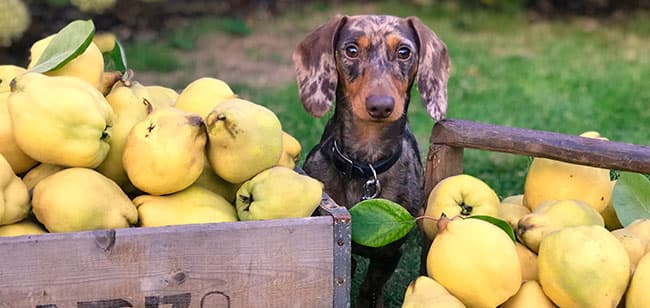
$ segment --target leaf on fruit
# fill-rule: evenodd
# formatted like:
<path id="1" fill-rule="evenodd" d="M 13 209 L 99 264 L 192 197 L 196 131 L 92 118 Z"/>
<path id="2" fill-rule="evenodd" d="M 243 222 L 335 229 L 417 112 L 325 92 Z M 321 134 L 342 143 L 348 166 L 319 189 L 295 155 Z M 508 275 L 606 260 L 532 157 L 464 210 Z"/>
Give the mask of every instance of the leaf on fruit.
<path id="1" fill-rule="evenodd" d="M 478 219 L 486 221 L 493 224 L 503 230 L 513 241 L 514 242 L 516 242 L 516 237 L 514 231 L 510 225 L 510 224 L 503 220 L 491 216 L 483 215 L 473 215 L 466 218 Z"/>
<path id="2" fill-rule="evenodd" d="M 402 238 L 415 226 L 416 222 L 415 218 L 405 209 L 400 205 L 387 199 L 371 199 L 362 201 L 353 206 L 349 211 L 352 217 L 352 240 L 357 243 L 365 246 L 374 247 L 379 247 L 384 246 Z"/>
<path id="3" fill-rule="evenodd" d="M 125 53 L 123 48 L 119 41 L 115 40 L 115 45 L 113 49 L 105 54 L 106 55 L 105 60 L 105 71 L 118 71 L 125 75 L 128 67 Z"/>
<path id="4" fill-rule="evenodd" d="M 83 53 L 93 40 L 95 29 L 92 20 L 74 20 L 62 29 L 54 36 L 49 44 L 45 49 L 36 64 L 31 71 L 42 73 L 48 72 L 60 68 L 79 55 Z"/>
<path id="5" fill-rule="evenodd" d="M 613 201 L 613 205 L 620 222 L 623 226 L 627 226 L 635 220 L 645 218 L 650 218 L 650 180 L 645 176 L 638 173 L 624 172 L 620 172 L 620 175 L 614 187 L 612 195 Z"/>

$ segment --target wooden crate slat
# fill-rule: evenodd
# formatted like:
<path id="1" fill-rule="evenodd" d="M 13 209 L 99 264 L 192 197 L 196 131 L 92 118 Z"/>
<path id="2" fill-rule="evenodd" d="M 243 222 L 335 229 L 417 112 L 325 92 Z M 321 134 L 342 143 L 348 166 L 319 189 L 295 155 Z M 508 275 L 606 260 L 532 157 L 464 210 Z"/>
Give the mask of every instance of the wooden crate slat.
<path id="1" fill-rule="evenodd" d="M 26 236 L 2 239 L 0 246 L 0 307 L 122 307 L 127 304 L 137 307 L 156 307 L 171 303 L 178 307 L 205 307 L 249 307 L 328 307 L 332 305 L 333 258 L 332 217 L 312 217 L 307 218 L 150 228 L 138 228 Z"/>
<path id="2" fill-rule="evenodd" d="M 436 123 L 432 129 L 431 146 L 442 144 L 455 147 L 470 148 L 549 158 L 568 162 L 617 170 L 650 173 L 650 147 L 620 142 L 608 141 L 537 130 L 500 126 L 455 119 L 448 119 Z"/>

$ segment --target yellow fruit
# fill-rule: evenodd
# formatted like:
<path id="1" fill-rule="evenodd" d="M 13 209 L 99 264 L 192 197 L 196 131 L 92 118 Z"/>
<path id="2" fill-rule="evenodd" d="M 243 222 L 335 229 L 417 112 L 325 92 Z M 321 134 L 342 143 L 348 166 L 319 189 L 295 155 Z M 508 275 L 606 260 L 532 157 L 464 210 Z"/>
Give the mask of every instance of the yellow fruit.
<path id="1" fill-rule="evenodd" d="M 530 166 L 525 180 L 524 195 L 523 203 L 533 211 L 542 201 L 555 200 L 580 200 L 589 204 L 600 213 L 605 209 L 611 198 L 612 188 L 610 181 L 610 171 L 606 169 L 575 164 L 543 158 L 534 158 Z M 592 131 L 581 134 L 582 137 L 608 140 L 595 132 Z"/>
<path id="2" fill-rule="evenodd" d="M 317 180 L 306 175 L 302 175 L 291 169 L 279 166 L 275 166 L 261 172 L 248 181 L 243 183 L 237 192 L 236 206 L 239 220 L 261 220 L 283 218 L 297 218 L 310 216 L 320 204 L 323 191 L 323 184 Z"/>
<path id="3" fill-rule="evenodd" d="M 64 169 L 64 167 L 56 165 L 41 163 L 27 172 L 22 179 L 26 186 L 29 191 L 34 188 L 38 182 L 47 177 L 59 171 Z"/>
<path id="4" fill-rule="evenodd" d="M 185 111 L 196 113 L 205 119 L 210 112 L 223 100 L 235 98 L 237 97 L 233 92 L 227 83 L 219 79 L 208 77 L 204 77 L 193 81 L 181 92 L 176 101 L 175 107 Z"/>
<path id="5" fill-rule="evenodd" d="M 139 225 L 144 227 L 189 224 L 229 222 L 237 221 L 237 214 L 234 206 L 222 197 L 204 188 L 193 185 L 186 189 L 169 195 L 161 196 L 142 195 L 137 197 L 133 200 L 138 210 L 140 220 Z"/>
<path id="6" fill-rule="evenodd" d="M 251 178 L 262 171 L 276 165 L 282 154 L 282 129 L 280 121 L 272 111 L 265 107 L 248 101 L 237 99 L 229 99 L 218 104 L 212 112 L 207 116 L 206 123 L 209 141 L 208 146 L 208 157 L 210 164 L 217 175 L 227 181 L 233 183 L 241 183 Z"/>
<path id="7" fill-rule="evenodd" d="M 632 234 L 633 234 L 640 238 L 644 239 L 650 243 L 650 219 L 644 218 L 635 220 L 631 223 L 625 227 L 626 230 Z M 649 249 L 645 251 L 650 251 Z"/>
<path id="8" fill-rule="evenodd" d="M 16 174 L 22 174 L 38 163 L 38 162 L 31 158 L 20 149 L 16 142 L 9 112 L 8 103 L 9 92 L 0 93 L 0 154 L 2 154 L 11 166 L 13 170 Z"/>
<path id="9" fill-rule="evenodd" d="M 518 292 L 512 297 L 499 307 L 502 308 L 551 308 L 556 307 L 550 299 L 544 294 L 542 289 L 538 282 L 533 280 L 525 281 L 521 286 Z"/>
<path id="10" fill-rule="evenodd" d="M 170 88 L 154 85 L 150 86 L 146 86 L 144 87 L 148 93 L 148 100 L 154 105 L 154 109 L 156 109 L 175 106 L 176 101 L 180 95 L 176 91 Z"/>
<path id="11" fill-rule="evenodd" d="M 99 14 L 115 6 L 116 0 L 70 0 L 70 3 L 78 8 L 83 12 Z"/>
<path id="12" fill-rule="evenodd" d="M 21 179 L 16 176 L 11 167 L 1 153 L 0 155 L 0 225 L 12 224 L 26 218 L 29 213 L 31 205 L 29 195 L 27 189 Z"/>
<path id="13" fill-rule="evenodd" d="M 180 191 L 188 187 L 198 179 L 202 172 L 205 162 L 205 155 L 206 135 L 201 118 L 195 114 L 184 112 L 175 108 L 164 108 L 153 112 L 133 127 L 127 138 L 122 159 L 123 166 L 132 184 L 139 189 L 153 195 L 163 195 Z"/>
<path id="14" fill-rule="evenodd" d="M 633 273 L 640 259 L 646 254 L 650 253 L 650 219 L 637 219 L 624 228 L 617 229 L 610 232 L 623 244 L 623 245 L 628 253 L 630 264 L 631 273 Z"/>
<path id="15" fill-rule="evenodd" d="M 125 187 L 130 184 L 128 177 L 122 163 L 123 155 L 127 139 L 133 127 L 147 116 L 147 103 L 142 99 L 138 98 L 130 87 L 126 86 L 124 82 L 118 82 L 112 89 L 106 98 L 114 112 L 114 117 L 111 137 L 109 141 L 110 149 L 105 159 L 96 169 L 98 171 L 114 181 L 121 187 Z"/>
<path id="16" fill-rule="evenodd" d="M 114 49 L 116 42 L 116 37 L 114 33 L 108 32 L 100 32 L 95 34 L 93 38 L 93 43 L 97 46 L 100 51 L 100 52 L 104 53 L 112 51 Z"/>
<path id="17" fill-rule="evenodd" d="M 11 224 L 0 226 L 0 237 L 9 237 L 27 235 L 34 235 L 47 233 L 47 231 L 30 219 L 24 219 L 24 220 Z"/>
<path id="18" fill-rule="evenodd" d="M 522 280 L 526 281 L 533 280 L 538 280 L 538 272 L 537 255 L 523 244 L 517 242 L 515 247 L 518 255 L 521 267 L 522 276 Z"/>
<path id="19" fill-rule="evenodd" d="M 610 199 L 607 205 L 600 214 L 603 218 L 605 226 L 609 231 L 613 230 L 618 229 L 623 227 L 619 219 L 615 210 L 613 202 L 613 198 Z M 612 192 L 617 181 L 611 181 Z"/>
<path id="20" fill-rule="evenodd" d="M 18 66 L 12 65 L 0 65 L 0 93 L 10 92 L 10 82 L 17 76 L 22 74 L 26 72 L 26 69 Z"/>
<path id="21" fill-rule="evenodd" d="M 518 222 L 522 217 L 531 213 L 530 209 L 529 209 L 521 204 L 513 203 L 514 199 L 508 199 L 506 203 L 507 198 L 502 201 L 498 207 L 498 217 L 503 220 L 509 223 L 514 230 L 516 230 Z"/>
<path id="22" fill-rule="evenodd" d="M 38 73 L 27 73 L 16 78 L 9 99 L 9 109 L 16 142 L 26 154 L 40 162 L 73 167 L 97 167 L 105 158 L 110 148 L 109 141 L 112 129 L 113 111 L 103 95 L 96 89 L 77 78 L 64 76 L 49 77 Z"/>
<path id="23" fill-rule="evenodd" d="M 214 172 L 209 164 L 206 160 L 203 170 L 199 178 L 195 181 L 193 185 L 199 186 L 207 189 L 223 197 L 232 204 L 234 204 L 236 199 L 236 193 L 239 188 L 242 184 L 234 184 L 227 181 L 221 178 Z"/>
<path id="24" fill-rule="evenodd" d="M 100 90 L 101 86 L 102 77 L 104 70 L 104 65 L 102 53 L 95 44 L 91 42 L 83 53 L 73 59 L 62 67 L 52 71 L 45 73 L 45 75 L 52 76 L 69 76 L 78 78 L 85 81 L 98 90 Z M 56 34 L 54 34 L 35 42 L 30 49 L 30 61 L 27 68 L 29 70 L 35 66 L 46 48 L 52 40 Z"/>
<path id="25" fill-rule="evenodd" d="M 500 202 L 498 196 L 490 186 L 480 179 L 470 175 L 464 174 L 447 177 L 439 182 L 432 190 L 428 197 L 426 210 L 424 215 L 435 218 L 439 218 L 443 213 L 448 217 L 453 217 L 457 216 L 466 217 L 473 215 L 485 215 L 494 217 L 498 217 L 498 211 Z M 435 223 L 429 220 L 424 220 L 423 225 L 424 231 L 429 239 L 433 239 L 437 231 L 437 227 Z"/>
<path id="26" fill-rule="evenodd" d="M 650 253 L 646 253 L 644 257 L 639 261 L 637 268 L 632 277 L 626 294 L 625 301 L 626 307 L 650 307 L 650 298 L 647 294 L 648 290 L 650 290 Z"/>
<path id="27" fill-rule="evenodd" d="M 38 220 L 51 232 L 74 232 L 88 230 L 120 228 L 126 228 L 136 223 L 138 219 L 138 213 L 133 203 L 113 181 L 92 169 L 82 168 L 68 168 L 49 176 L 38 183 L 33 190 L 33 212 Z"/>
<path id="28" fill-rule="evenodd" d="M 645 239 L 640 238 L 626 229 L 624 228 L 611 231 L 612 235 L 614 235 L 621 243 L 626 250 L 630 261 L 630 274 L 633 274 L 639 261 L 646 253 L 646 247 L 648 243 Z"/>
<path id="29" fill-rule="evenodd" d="M 425 308 L 429 307 L 462 308 L 466 307 L 462 302 L 448 292 L 444 287 L 434 280 L 427 276 L 420 276 L 410 283 L 405 292 L 402 308 Z"/>
<path id="30" fill-rule="evenodd" d="M 427 258 L 427 269 L 429 276 L 438 282 L 466 305 L 470 307 L 495 307 L 503 303 L 517 292 L 522 282 L 521 268 L 514 243 L 503 230 L 492 224 L 482 220 L 470 218 L 450 220 L 443 216 L 439 221 L 439 231 L 432 243 Z"/>
<path id="31" fill-rule="evenodd" d="M 569 226 L 591 225 L 604 226 L 603 220 L 599 213 L 590 206 L 584 202 L 576 200 L 562 200 L 560 201 L 548 201 L 541 204 L 531 213 L 521 218 L 516 229 L 518 237 L 524 244 L 534 252 L 538 252 L 540 244 L 544 237 L 553 232 Z"/>
<path id="32" fill-rule="evenodd" d="M 508 203 L 512 204 L 523 205 L 523 194 L 519 194 L 515 195 L 509 196 L 500 201 L 503 203 Z"/>
<path id="33" fill-rule="evenodd" d="M 280 158 L 277 165 L 287 167 L 291 169 L 295 168 L 296 163 L 300 160 L 301 146 L 298 140 L 286 132 L 283 131 L 282 146 L 283 150 Z"/>
<path id="34" fill-rule="evenodd" d="M 542 242 L 538 253 L 539 281 L 545 294 L 557 305 L 561 307 L 616 307 L 625 292 L 629 277 L 630 265 L 626 250 L 614 236 L 602 226 L 578 226 L 565 228 L 547 236 Z"/>
<path id="35" fill-rule="evenodd" d="M 19 39 L 28 28 L 31 22 L 28 6 L 21 0 L 2 0 L 0 3 L 1 10 L 0 11 L 0 47 L 6 47 L 11 46 L 13 40 Z"/>

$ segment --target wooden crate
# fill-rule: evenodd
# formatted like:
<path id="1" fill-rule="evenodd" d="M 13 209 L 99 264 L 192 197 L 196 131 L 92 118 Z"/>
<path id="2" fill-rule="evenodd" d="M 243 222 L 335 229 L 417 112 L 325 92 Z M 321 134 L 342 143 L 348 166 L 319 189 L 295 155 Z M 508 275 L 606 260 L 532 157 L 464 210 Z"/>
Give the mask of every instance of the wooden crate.
<path id="1" fill-rule="evenodd" d="M 306 218 L 159 227 L 106 230 L 72 233 L 57 233 L 0 239 L 0 307 L 18 307 L 59 308 L 70 307 L 93 308 L 142 307 L 148 308 L 163 307 L 183 308 L 188 307 L 349 307 L 350 275 L 350 216 L 346 209 L 336 204 L 325 194 L 319 208 L 323 216 Z"/>
<path id="2" fill-rule="evenodd" d="M 622 171 L 629 171 L 650 174 L 650 147 L 626 143 L 602 140 L 545 131 L 499 126 L 461 120 L 454 120 L 450 119 L 436 123 L 432 130 L 425 170 L 425 191 L 428 195 L 436 184 L 446 177 L 463 173 L 463 154 L 465 148 L 469 148 L 547 158 L 578 164 L 605 168 Z"/>

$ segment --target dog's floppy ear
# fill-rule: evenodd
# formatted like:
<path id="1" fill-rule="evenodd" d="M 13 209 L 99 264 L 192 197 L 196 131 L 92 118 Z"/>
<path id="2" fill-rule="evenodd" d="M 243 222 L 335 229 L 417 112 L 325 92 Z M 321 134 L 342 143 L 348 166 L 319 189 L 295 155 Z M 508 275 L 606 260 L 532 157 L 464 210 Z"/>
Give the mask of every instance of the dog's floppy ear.
<path id="1" fill-rule="evenodd" d="M 426 26 L 416 17 L 409 17 L 407 20 L 418 36 L 419 44 L 419 60 L 417 76 L 417 84 L 420 95 L 430 116 L 437 121 L 444 119 L 446 117 L 447 105 L 447 87 L 450 69 L 450 60 L 448 54 L 447 48 L 443 42 L 439 39 L 433 31 Z"/>
<path id="2" fill-rule="evenodd" d="M 293 54 L 293 59 L 297 76 L 300 97 L 304 107 L 310 114 L 316 117 L 323 117 L 329 110 L 335 97 L 335 93 L 337 85 L 337 75 L 334 54 L 334 44 L 337 33 L 340 28 L 347 20 L 346 16 L 337 15 L 324 24 L 318 27 L 299 43 Z"/>

